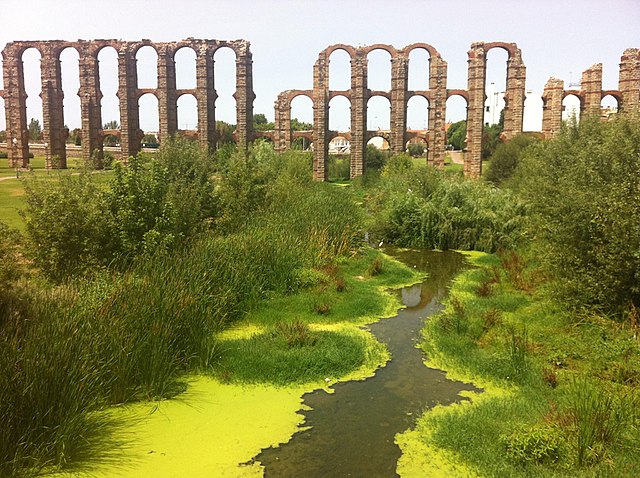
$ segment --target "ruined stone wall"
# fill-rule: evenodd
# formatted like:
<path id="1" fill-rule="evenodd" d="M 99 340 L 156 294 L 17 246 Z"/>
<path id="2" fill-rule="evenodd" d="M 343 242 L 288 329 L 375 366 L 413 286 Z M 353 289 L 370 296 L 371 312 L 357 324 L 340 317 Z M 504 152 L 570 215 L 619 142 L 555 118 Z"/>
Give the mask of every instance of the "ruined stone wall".
<path id="1" fill-rule="evenodd" d="M 594 64 L 583 72 L 579 89 L 564 89 L 564 81 L 551 77 L 545 86 L 543 96 L 543 117 L 542 128 L 545 138 L 554 138 L 559 132 L 562 125 L 563 99 L 570 95 L 576 96 L 580 102 L 580 117 L 601 115 L 601 102 L 604 97 L 610 95 L 616 99 L 619 111 L 630 110 L 637 110 L 640 106 L 640 49 L 626 49 L 621 58 L 619 74 L 619 88 L 615 90 L 602 90 L 602 63 Z"/>
<path id="2" fill-rule="evenodd" d="M 149 40 L 133 41 L 112 40 L 76 41 L 25 41 L 8 43 L 3 50 L 3 74 L 5 89 L 0 92 L 5 101 L 7 132 L 9 140 L 9 162 L 11 166 L 27 167 L 29 152 L 22 53 L 29 48 L 35 48 L 41 53 L 41 92 L 43 112 L 43 140 L 46 145 L 46 157 L 59 157 L 59 166 L 66 167 L 66 140 L 68 133 L 64 126 L 60 55 L 65 48 L 73 48 L 79 53 L 79 69 L 83 157 L 88 158 L 92 156 L 102 157 L 104 132 L 102 128 L 100 82 L 98 64 L 98 54 L 103 47 L 113 47 L 118 53 L 118 93 L 121 129 L 120 134 L 121 153 L 123 160 L 140 152 L 142 134 L 140 125 L 138 101 L 143 94 L 152 93 L 158 100 L 160 131 L 160 142 L 178 133 L 177 100 L 182 94 L 193 94 L 197 101 L 198 113 L 198 139 L 202 146 L 214 149 L 216 143 L 214 69 L 213 56 L 218 49 L 228 47 L 236 53 L 236 139 L 240 148 L 245 148 L 253 138 L 253 99 L 252 58 L 248 42 L 244 40 L 225 41 L 188 38 L 178 42 L 155 43 Z M 156 89 L 139 89 L 137 81 L 136 52 L 144 46 L 151 46 L 158 54 L 158 83 Z M 183 47 L 192 48 L 196 54 L 196 89 L 179 91 L 176 87 L 175 53 Z"/>

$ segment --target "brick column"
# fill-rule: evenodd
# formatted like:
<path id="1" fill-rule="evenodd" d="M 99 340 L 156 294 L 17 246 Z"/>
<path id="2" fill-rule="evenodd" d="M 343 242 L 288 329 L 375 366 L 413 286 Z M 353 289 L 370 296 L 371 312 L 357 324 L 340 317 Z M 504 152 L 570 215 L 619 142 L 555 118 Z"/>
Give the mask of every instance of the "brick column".
<path id="1" fill-rule="evenodd" d="M 121 130 L 121 140 L 120 138 L 122 159 L 126 162 L 130 156 L 136 156 L 140 149 L 141 134 L 139 120 L 139 110 L 137 92 L 137 83 L 136 58 L 128 43 L 123 43 L 118 52 L 118 66 L 119 86 L 118 93 L 120 108 Z"/>
<path id="2" fill-rule="evenodd" d="M 63 105 L 63 94 L 61 76 L 61 67 L 58 55 L 58 49 L 54 44 L 46 42 L 41 52 L 42 56 L 41 63 L 41 93 L 43 112 L 43 140 L 47 145 L 45 155 L 50 158 L 58 157 L 57 167 L 66 168 L 66 154 L 65 141 L 67 137 L 64 124 Z"/>
<path id="3" fill-rule="evenodd" d="M 99 62 L 97 58 L 98 51 L 90 47 L 89 43 L 83 42 L 80 53 L 79 66 L 80 93 L 81 107 L 82 151 L 83 158 L 86 160 L 90 158 L 95 154 L 100 161 L 103 156 L 103 146 L 101 133 L 102 127 L 101 103 L 102 95 L 100 88 L 99 71 Z"/>
<path id="4" fill-rule="evenodd" d="M 252 56 L 249 50 L 249 43 L 245 41 L 239 51 L 237 51 L 236 68 L 236 92 L 234 95 L 236 102 L 236 116 L 237 120 L 236 137 L 238 148 L 243 150 L 247 148 L 249 143 L 253 138 L 253 103 L 255 96 L 253 91 L 252 72 Z"/>
<path id="5" fill-rule="evenodd" d="M 391 126 L 390 137 L 391 141 L 390 148 L 393 153 L 401 153 L 405 151 L 407 120 L 408 61 L 407 57 L 399 53 L 398 56 L 393 57 L 391 61 L 392 74 L 391 75 Z"/>
<path id="6" fill-rule="evenodd" d="M 523 119 L 525 95 L 526 83 L 526 68 L 522 61 L 521 54 L 521 50 L 512 43 L 513 47 L 507 62 L 507 71 L 506 90 L 504 98 L 505 102 L 504 115 L 504 124 L 503 135 L 504 139 L 508 140 L 521 133 L 523 129 Z"/>
<path id="7" fill-rule="evenodd" d="M 363 50 L 357 48 L 354 57 L 351 61 L 351 133 L 350 178 L 354 178 L 362 175 L 365 169 L 364 163 L 366 151 L 367 135 L 367 102 L 369 98 L 367 79 L 367 57 Z"/>
<path id="8" fill-rule="evenodd" d="M 542 96 L 543 102 L 543 110 L 542 129 L 545 139 L 555 138 L 559 133 L 562 126 L 562 104 L 564 93 L 564 81 L 552 77 L 546 82 Z"/>
<path id="9" fill-rule="evenodd" d="M 282 152 L 291 148 L 291 107 L 288 92 L 282 92 L 278 97 L 275 103 L 275 133 L 274 146 L 277 151 Z"/>
<path id="10" fill-rule="evenodd" d="M 198 112 L 198 132 L 199 142 L 201 147 L 209 150 L 214 150 L 216 146 L 215 107 L 216 95 L 214 87 L 214 70 L 213 51 L 204 44 L 196 52 L 196 96 Z"/>
<path id="11" fill-rule="evenodd" d="M 474 177 L 480 177 L 482 165 L 482 141 L 484 117 L 485 89 L 485 74 L 486 58 L 484 49 L 482 43 L 473 43 L 468 53 L 468 93 L 469 97 L 467 113 L 467 151 L 465 155 L 464 168 L 464 172 L 465 176 Z"/>
<path id="12" fill-rule="evenodd" d="M 163 143 L 167 140 L 175 135 L 178 129 L 177 112 L 176 83 L 176 71 L 174 57 L 175 52 L 173 47 L 168 44 L 162 44 L 158 46 L 158 63 L 157 67 L 158 75 L 158 88 L 157 92 L 159 109 L 159 141 Z"/>
<path id="13" fill-rule="evenodd" d="M 26 112 L 26 94 L 24 82 L 22 56 L 23 48 L 10 42 L 2 51 L 3 61 L 3 71 L 5 110 L 6 117 L 8 161 L 10 167 L 28 167 L 29 150 L 28 143 L 28 134 Z M 14 137 L 17 142 L 14 147 L 13 143 Z"/>
<path id="14" fill-rule="evenodd" d="M 623 110 L 628 111 L 636 110 L 640 108 L 640 49 L 635 48 L 631 48 L 625 50 L 621 57 L 619 77 L 619 88 L 622 98 L 622 104 L 618 106 Z"/>
<path id="15" fill-rule="evenodd" d="M 430 57 L 430 70 L 429 87 L 431 95 L 429 106 L 429 139 L 428 160 L 432 161 L 434 166 L 440 168 L 444 166 L 445 149 L 446 141 L 446 108 L 447 92 L 446 88 L 447 78 L 447 63 L 439 57 Z"/>
<path id="16" fill-rule="evenodd" d="M 327 166 L 328 158 L 328 132 L 329 126 L 328 122 L 329 118 L 328 105 L 328 63 L 325 55 L 323 51 L 314 65 L 314 77 L 313 100 L 314 122 L 313 128 L 314 132 L 313 169 L 313 179 L 319 181 L 326 181 L 328 178 L 328 170 Z"/>
<path id="17" fill-rule="evenodd" d="M 592 65 L 589 69 L 588 69 L 583 72 L 581 82 L 581 89 L 583 93 L 583 100 L 582 104 L 581 119 L 584 115 L 600 117 L 602 94 L 602 63 Z"/>

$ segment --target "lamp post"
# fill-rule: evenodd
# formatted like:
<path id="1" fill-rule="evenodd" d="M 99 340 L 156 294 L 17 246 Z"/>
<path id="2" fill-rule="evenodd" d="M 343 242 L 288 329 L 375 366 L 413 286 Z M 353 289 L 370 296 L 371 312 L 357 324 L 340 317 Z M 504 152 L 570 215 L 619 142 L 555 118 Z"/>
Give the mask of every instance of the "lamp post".
<path id="1" fill-rule="evenodd" d="M 44 143 L 45 153 L 45 167 L 48 173 L 51 168 L 49 150 L 49 143 L 47 142 Z"/>
<path id="2" fill-rule="evenodd" d="M 17 159 L 17 138 L 14 137 L 12 140 L 13 150 L 12 158 L 13 166 L 15 167 L 16 171 L 16 178 L 20 177 L 19 176 L 19 173 Z"/>

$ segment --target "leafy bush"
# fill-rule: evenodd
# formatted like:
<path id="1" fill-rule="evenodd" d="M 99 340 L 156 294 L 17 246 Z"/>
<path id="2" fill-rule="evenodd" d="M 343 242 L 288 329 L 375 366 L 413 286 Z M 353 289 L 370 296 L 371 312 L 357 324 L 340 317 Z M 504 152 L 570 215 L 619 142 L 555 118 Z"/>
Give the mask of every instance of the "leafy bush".
<path id="1" fill-rule="evenodd" d="M 529 149 L 514 178 L 514 185 L 523 197 L 532 205 L 536 243 L 539 247 L 538 256 L 543 260 L 547 270 L 559 280 L 557 290 L 564 299 L 575 306 L 597 307 L 607 312 L 624 313 L 632 305 L 640 307 L 640 195 L 637 190 L 640 179 L 640 119 L 636 116 L 619 115 L 614 121 L 585 120 L 563 130 L 558 139 L 540 143 Z"/>
<path id="2" fill-rule="evenodd" d="M 371 232 L 385 241 L 408 247 L 421 247 L 441 249 L 472 249 L 490 252 L 515 244 L 519 240 L 524 224 L 525 207 L 510 191 L 502 191 L 478 181 L 465 180 L 431 168 L 412 166 L 410 158 L 406 155 L 399 155 L 391 158 L 382 173 L 382 182 L 368 191 L 369 198 L 367 202 L 374 216 Z"/>
<path id="3" fill-rule="evenodd" d="M 494 152 L 491 157 L 485 177 L 486 180 L 494 184 L 498 185 L 510 178 L 513 174 L 526 148 L 532 144 L 538 141 L 536 137 L 530 135 L 520 134 L 507 142 L 498 144 Z"/>
<path id="4" fill-rule="evenodd" d="M 511 460 L 519 464 L 556 462 L 559 459 L 563 443 L 563 441 L 558 429 L 550 426 L 538 426 L 528 430 L 515 432 L 510 435 L 501 437 L 508 456 Z"/>

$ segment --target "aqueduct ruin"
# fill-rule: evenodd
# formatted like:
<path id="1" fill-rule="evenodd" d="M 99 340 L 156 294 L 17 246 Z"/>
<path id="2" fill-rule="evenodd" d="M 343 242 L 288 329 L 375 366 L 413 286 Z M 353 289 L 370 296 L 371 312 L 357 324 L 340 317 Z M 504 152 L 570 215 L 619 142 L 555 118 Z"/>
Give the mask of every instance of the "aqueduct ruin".
<path id="1" fill-rule="evenodd" d="M 172 136 L 178 132 L 177 102 L 181 95 L 191 94 L 196 98 L 198 115 L 198 139 L 203 147 L 214 148 L 216 141 L 216 126 L 215 103 L 217 95 L 214 86 L 214 55 L 220 48 L 229 48 L 236 54 L 236 143 L 245 148 L 252 137 L 253 100 L 252 59 L 249 42 L 244 40 L 224 41 L 189 38 L 178 42 L 157 43 L 146 40 L 137 41 L 101 40 L 68 42 L 64 41 L 20 41 L 7 44 L 2 52 L 4 88 L 0 93 L 5 103 L 8 141 L 13 143 L 8 149 L 10 166 L 27 167 L 29 152 L 27 123 L 25 82 L 22 57 L 27 48 L 36 48 L 41 56 L 41 91 L 43 118 L 43 136 L 47 158 L 59 158 L 58 167 L 66 167 L 66 139 L 68 132 L 64 125 L 62 80 L 60 55 L 67 48 L 74 48 L 79 54 L 79 66 L 83 157 L 102 156 L 104 136 L 113 132 L 104 130 L 101 115 L 102 94 L 98 64 L 98 54 L 103 48 L 113 47 L 118 55 L 118 95 L 120 116 L 120 141 L 122 158 L 134 156 L 141 150 L 141 136 L 138 100 L 145 94 L 152 94 L 158 99 L 160 141 Z M 176 89 L 175 55 L 181 48 L 191 48 L 196 54 L 196 89 Z M 157 52 L 157 88 L 139 88 L 136 64 L 136 52 L 147 45 Z"/>
<path id="2" fill-rule="evenodd" d="M 447 88 L 447 63 L 432 45 L 417 42 L 400 49 L 382 44 L 355 47 L 342 44 L 332 45 L 321 52 L 313 68 L 313 90 L 288 90 L 281 93 L 275 103 L 275 130 L 258 134 L 272 139 L 277 150 L 282 151 L 290 148 L 295 138 L 302 136 L 313 143 L 314 179 L 327 180 L 329 142 L 338 135 L 347 136 L 351 144 L 350 177 L 363 175 L 366 144 L 373 136 L 385 135 L 392 152 L 404 152 L 408 142 L 421 134 L 407 130 L 407 107 L 411 97 L 422 97 L 428 101 L 428 129 L 425 136 L 428 160 L 438 168 L 444 164 L 446 136 L 446 101 L 453 96 L 461 96 L 467 104 L 467 152 L 464 165 L 464 174 L 475 178 L 481 174 L 486 81 L 487 53 L 496 47 L 507 52 L 503 139 L 507 140 L 523 131 L 526 71 L 520 50 L 515 43 L 496 42 L 472 44 L 468 54 L 468 77 L 466 90 Z M 10 167 L 27 167 L 29 154 L 25 83 L 22 55 L 27 49 L 36 48 L 41 56 L 41 92 L 43 116 L 43 135 L 46 156 L 59 158 L 59 163 L 46 167 L 66 167 L 66 138 L 68 134 L 64 122 L 60 55 L 67 48 L 74 48 L 79 54 L 79 69 L 83 157 L 102 156 L 104 136 L 115 132 L 103 128 L 101 113 L 102 98 L 98 54 L 105 47 L 113 47 L 118 53 L 118 91 L 121 155 L 125 159 L 140 152 L 142 135 L 138 101 L 143 95 L 151 93 L 157 98 L 160 142 L 178 133 L 177 102 L 182 95 L 191 94 L 197 99 L 197 136 L 201 146 L 213 149 L 216 145 L 216 93 L 214 81 L 214 53 L 221 48 L 230 48 L 235 54 L 236 143 L 243 149 L 258 135 L 253 133 L 253 100 L 252 56 L 246 40 L 225 41 L 190 38 L 179 42 L 157 43 L 146 40 L 137 41 L 103 40 L 67 42 L 63 41 L 23 41 L 8 43 L 2 52 L 4 88 L 0 93 L 5 103 L 9 160 Z M 580 101 L 580 115 L 600 114 L 601 100 L 606 96 L 613 96 L 620 110 L 640 109 L 640 48 L 625 50 L 620 63 L 618 90 L 602 90 L 602 64 L 594 65 L 583 73 L 580 89 L 565 89 L 563 80 L 551 78 L 544 87 L 542 131 L 546 137 L 553 137 L 561 128 L 564 97 L 574 96 Z M 375 50 L 385 50 L 391 57 L 391 88 L 387 91 L 371 90 L 368 86 L 368 55 Z M 152 47 L 157 52 L 157 88 L 138 88 L 136 52 L 146 46 Z M 416 49 L 425 50 L 429 56 L 429 81 L 427 90 L 408 90 L 409 54 Z M 175 54 L 182 48 L 190 48 L 196 53 L 196 87 L 192 89 L 177 89 Z M 329 86 L 329 65 L 331 54 L 339 50 L 346 52 L 350 60 L 350 89 L 332 91 Z M 387 98 L 390 105 L 390 131 L 384 132 L 367 130 L 367 102 L 376 95 Z M 307 96 L 313 104 L 313 131 L 292 132 L 291 103 L 298 96 Z M 329 103 L 336 96 L 344 96 L 351 104 L 350 131 L 346 133 L 329 130 Z"/>

